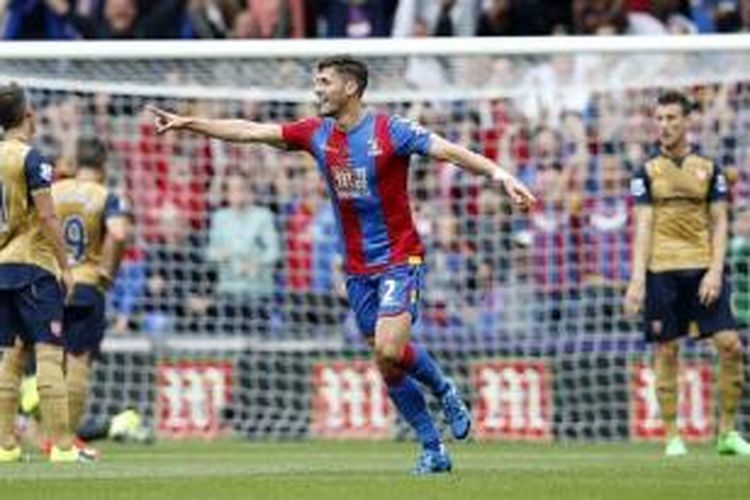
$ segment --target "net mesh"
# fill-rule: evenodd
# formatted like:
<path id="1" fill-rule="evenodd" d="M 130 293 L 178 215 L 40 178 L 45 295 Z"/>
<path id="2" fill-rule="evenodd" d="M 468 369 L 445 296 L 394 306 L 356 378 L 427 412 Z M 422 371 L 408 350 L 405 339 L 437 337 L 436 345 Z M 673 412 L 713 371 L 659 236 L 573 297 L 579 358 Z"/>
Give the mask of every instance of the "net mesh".
<path id="1" fill-rule="evenodd" d="M 498 190 L 450 165 L 414 158 L 409 185 L 416 222 L 427 249 L 427 281 L 416 335 L 460 384 L 473 409 L 478 437 L 520 439 L 649 439 L 662 435 L 648 355 L 637 324 L 621 316 L 621 298 L 630 268 L 629 174 L 647 158 L 655 137 L 649 111 L 659 91 L 668 85 L 686 89 L 701 107 L 691 121 L 690 140 L 702 153 L 719 159 L 730 174 L 733 216 L 730 250 L 737 313 L 744 325 L 750 317 L 748 167 L 750 60 L 743 52 L 614 54 L 367 57 L 373 79 L 368 94 L 372 107 L 412 118 L 433 131 L 493 158 L 525 181 L 544 201 L 530 214 L 513 213 Z M 96 369 L 88 418 L 104 418 L 128 406 L 140 409 L 164 436 L 209 436 L 235 431 L 255 438 L 404 436 L 407 430 L 395 416 L 347 307 L 334 219 L 322 182 L 305 154 L 220 142 L 181 132 L 158 137 L 142 107 L 149 102 L 186 114 L 280 122 L 312 114 L 310 84 L 315 61 L 313 57 L 255 59 L 241 56 L 224 60 L 12 60 L 0 60 L 0 78 L 26 84 L 39 116 L 38 144 L 63 174 L 74 161 L 76 138 L 90 133 L 105 139 L 110 147 L 109 182 L 132 202 L 137 233 L 109 299 L 110 324 L 104 353 Z M 687 343 L 681 381 L 681 424 L 690 438 L 709 439 L 715 422 L 712 358 L 707 346 Z"/>

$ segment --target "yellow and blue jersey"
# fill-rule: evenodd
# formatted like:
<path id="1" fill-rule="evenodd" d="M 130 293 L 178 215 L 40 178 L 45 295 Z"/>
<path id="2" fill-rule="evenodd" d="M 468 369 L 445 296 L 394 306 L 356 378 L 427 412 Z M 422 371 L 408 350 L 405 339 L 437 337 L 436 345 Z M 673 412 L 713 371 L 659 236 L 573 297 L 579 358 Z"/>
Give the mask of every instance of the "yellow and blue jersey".
<path id="1" fill-rule="evenodd" d="M 50 163 L 35 149 L 20 140 L 5 140 L 0 143 L 0 289 L 13 289 L 22 287 L 47 274 L 57 275 L 59 271 L 52 242 L 44 235 L 32 197 L 32 193 L 50 189 L 53 171 Z"/>
<path id="2" fill-rule="evenodd" d="M 125 206 L 121 200 L 101 184 L 91 181 L 83 181 L 72 178 L 56 182 L 51 188 L 57 214 L 60 220 L 73 275 L 76 283 L 90 285 L 103 289 L 104 284 L 101 280 L 99 270 L 106 231 L 106 223 L 109 218 L 125 214 Z"/>
<path id="3" fill-rule="evenodd" d="M 631 192 L 637 204 L 650 204 L 653 209 L 653 228 L 648 270 L 652 272 L 707 268 L 711 261 L 711 227 L 710 204 L 727 200 L 727 182 L 720 168 L 711 160 L 697 154 L 691 153 L 682 158 L 674 158 L 661 154 L 648 161 L 635 175 L 631 182 Z"/>

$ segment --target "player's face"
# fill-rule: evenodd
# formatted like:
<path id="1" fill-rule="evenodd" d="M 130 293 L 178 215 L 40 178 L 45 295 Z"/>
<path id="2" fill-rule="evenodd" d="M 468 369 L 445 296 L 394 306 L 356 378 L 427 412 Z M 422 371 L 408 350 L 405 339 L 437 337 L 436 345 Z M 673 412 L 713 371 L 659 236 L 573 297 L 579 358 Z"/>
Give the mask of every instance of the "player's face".
<path id="1" fill-rule="evenodd" d="M 319 114 L 326 117 L 335 116 L 342 110 L 352 95 L 352 82 L 336 71 L 333 67 L 329 67 L 322 70 L 317 73 L 314 80 L 314 89 L 317 99 L 317 105 Z"/>
<path id="2" fill-rule="evenodd" d="M 688 117 L 683 112 L 680 104 L 667 104 L 658 106 L 655 114 L 659 135 L 659 139 L 662 146 L 666 148 L 670 148 L 684 141 L 686 137 L 688 121 Z"/>

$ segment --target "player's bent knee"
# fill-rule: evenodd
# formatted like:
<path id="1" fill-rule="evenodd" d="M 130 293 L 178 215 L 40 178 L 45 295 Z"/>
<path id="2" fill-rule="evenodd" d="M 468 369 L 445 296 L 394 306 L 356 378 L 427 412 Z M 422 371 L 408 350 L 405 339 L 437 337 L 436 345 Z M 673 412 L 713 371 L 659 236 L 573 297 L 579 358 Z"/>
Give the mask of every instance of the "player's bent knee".
<path id="1" fill-rule="evenodd" d="M 677 361 L 679 354 L 679 345 L 675 342 L 666 342 L 664 343 L 658 343 L 655 345 L 654 352 L 655 356 L 661 360 L 666 361 Z"/>
<path id="2" fill-rule="evenodd" d="M 657 380 L 656 385 L 656 389 L 657 393 L 664 394 L 664 395 L 675 394 L 678 388 L 677 379 L 672 379 L 664 380 Z"/>
<path id="3" fill-rule="evenodd" d="M 379 367 L 385 367 L 398 366 L 400 359 L 400 355 L 398 350 L 392 346 L 380 346 L 376 345 L 375 350 L 375 358 L 377 363 Z"/>
<path id="4" fill-rule="evenodd" d="M 716 334 L 713 339 L 714 341 L 714 345 L 721 358 L 741 358 L 743 354 L 743 347 L 739 335 L 734 331 L 724 331 Z"/>

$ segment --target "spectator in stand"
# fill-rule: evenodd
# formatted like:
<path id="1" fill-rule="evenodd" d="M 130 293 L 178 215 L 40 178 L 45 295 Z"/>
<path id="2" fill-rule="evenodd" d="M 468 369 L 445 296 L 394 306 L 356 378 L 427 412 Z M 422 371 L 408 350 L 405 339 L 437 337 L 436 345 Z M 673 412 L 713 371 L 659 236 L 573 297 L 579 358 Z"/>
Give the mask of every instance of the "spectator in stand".
<path id="1" fill-rule="evenodd" d="M 342 281 L 341 260 L 332 208 L 324 198 L 325 188 L 315 168 L 307 168 L 298 175 L 299 195 L 288 210 L 284 224 L 286 240 L 286 264 L 284 268 L 286 273 L 284 282 L 287 318 L 290 326 L 321 325 L 331 328 L 338 324 L 346 310 L 342 295 Z"/>
<path id="2" fill-rule="evenodd" d="M 68 0 L 0 0 L 0 26 L 4 26 L 3 39 L 22 40 L 66 40 L 80 38 L 80 33 L 67 17 L 69 6 Z"/>
<path id="3" fill-rule="evenodd" d="M 434 340 L 449 339 L 452 335 L 461 333 L 458 327 L 464 325 L 467 318 L 464 318 L 462 302 L 468 297 L 463 297 L 463 301 L 449 299 L 449 295 L 459 291 L 466 293 L 468 281 L 474 273 L 471 267 L 470 253 L 460 235 L 459 220 L 450 210 L 443 207 L 437 211 L 440 215 L 432 219 L 433 227 L 431 240 L 426 240 L 425 244 L 429 246 L 426 263 L 431 272 L 427 276 L 427 283 L 424 290 L 424 317 L 426 330 Z"/>
<path id="4" fill-rule="evenodd" d="M 209 140 L 190 138 L 183 136 L 168 137 L 155 135 L 151 124 L 140 122 L 134 133 L 136 137 L 135 143 L 123 149 L 130 152 L 126 159 L 125 174 L 129 197 L 140 210 L 140 222 L 144 237 L 148 243 L 160 237 L 159 232 L 161 212 L 165 204 L 180 209 L 182 219 L 197 231 L 205 228 L 208 218 L 208 202 L 211 174 L 213 170 L 213 162 Z"/>
<path id="5" fill-rule="evenodd" d="M 45 0 L 51 9 L 61 18 L 72 25 L 83 38 L 90 39 L 157 39 L 192 38 L 194 34 L 185 6 L 185 0 L 162 0 L 148 4 L 132 0 L 104 0 L 100 12 L 91 12 L 87 15 L 80 15 L 69 0 Z"/>
<path id="6" fill-rule="evenodd" d="M 573 16 L 575 33 L 583 35 L 606 34 L 624 34 L 628 25 L 626 6 L 626 0 L 573 0 Z"/>
<path id="7" fill-rule="evenodd" d="M 197 233 L 192 232 L 181 211 L 173 205 L 168 204 L 163 206 L 159 213 L 159 239 L 147 248 L 146 292 L 144 303 L 144 322 L 143 327 L 147 334 L 158 340 L 169 334 L 187 332 L 195 333 L 205 331 L 210 325 L 207 320 L 213 304 L 211 290 L 214 278 L 204 263 L 203 254 Z"/>
<path id="8" fill-rule="evenodd" d="M 234 29 L 236 18 L 241 11 L 242 7 L 240 0 L 189 0 L 188 9 L 191 24 L 196 36 L 205 39 L 221 39 L 228 38 Z"/>
<path id="9" fill-rule="evenodd" d="M 501 296 L 500 310 L 502 323 L 501 324 L 502 333 L 516 337 L 541 336 L 541 329 L 532 328 L 535 324 L 535 315 L 538 309 L 536 302 L 535 288 L 532 276 L 533 272 L 532 258 L 533 260 L 532 237 L 530 231 L 519 231 L 511 234 L 510 251 L 510 263 L 502 277 L 502 290 L 508 292 Z"/>
<path id="10" fill-rule="evenodd" d="M 569 171 L 561 163 L 553 163 L 549 166 L 543 166 L 536 176 L 535 192 L 545 194 L 530 215 L 529 226 L 532 235 L 533 275 L 539 298 L 539 314 L 544 325 L 552 334 L 573 333 L 577 330 L 578 322 L 581 318 L 579 313 L 581 258 L 581 229 L 580 225 L 581 205 L 580 194 L 569 190 Z"/>
<path id="11" fill-rule="evenodd" d="M 625 170 L 622 164 L 621 150 L 614 144 L 608 143 L 603 145 L 603 151 L 596 162 L 595 189 L 589 196 L 584 199 L 582 216 L 584 253 L 585 259 L 581 262 L 583 275 L 586 325 L 585 330 L 598 333 L 606 332 L 611 333 L 618 329 L 622 320 L 621 307 L 621 298 L 630 273 L 631 224 L 630 217 L 631 199 L 624 188 Z M 590 320 L 601 321 L 595 325 Z"/>
<path id="12" fill-rule="evenodd" d="M 428 36 L 473 36 L 476 32 L 480 9 L 480 0 L 400 0 L 396 11 L 392 33 L 393 37 L 402 37 L 421 36 L 423 32 Z"/>
<path id="13" fill-rule="evenodd" d="M 747 31 L 750 26 L 750 0 L 731 1 L 723 0 L 702 0 L 706 3 L 711 3 L 713 8 L 712 11 L 712 16 L 714 31 L 721 33 L 728 33 L 742 31 Z"/>
<path id="14" fill-rule="evenodd" d="M 237 38 L 303 38 L 305 34 L 305 21 L 304 0 L 247 0 L 247 7 L 239 13 L 235 19 L 233 35 Z"/>
<path id="15" fill-rule="evenodd" d="M 312 9 L 309 14 L 312 18 L 323 21 L 325 26 L 323 33 L 317 35 L 332 38 L 348 38 L 387 37 L 390 33 L 394 10 L 397 0 L 321 0 L 307 3 Z"/>
<path id="16" fill-rule="evenodd" d="M 114 283 L 108 295 L 108 305 L 107 310 L 114 314 L 112 326 L 114 333 L 120 335 L 136 329 L 138 322 L 137 315 L 143 304 L 146 279 L 146 267 L 144 251 L 134 247 L 127 249 Z"/>
<path id="17" fill-rule="evenodd" d="M 490 0 L 485 2 L 478 21 L 476 32 L 476 36 L 533 36 L 548 35 L 554 33 L 566 33 L 572 31 L 572 6 L 570 0 Z"/>
<path id="18" fill-rule="evenodd" d="M 241 331 L 245 333 L 266 331 L 270 303 L 274 289 L 273 277 L 275 265 L 280 256 L 279 239 L 271 211 L 264 207 L 254 204 L 252 188 L 245 176 L 234 173 L 227 176 L 225 182 L 227 206 L 212 213 L 207 252 L 207 259 L 215 263 L 217 268 L 216 294 L 218 303 L 217 307 L 219 319 L 224 323 L 220 328 L 225 332 Z"/>
<path id="19" fill-rule="evenodd" d="M 687 0 L 652 0 L 644 6 L 642 1 L 628 7 L 628 34 L 693 34 L 698 32 L 698 28 L 690 17 L 692 13 Z"/>

